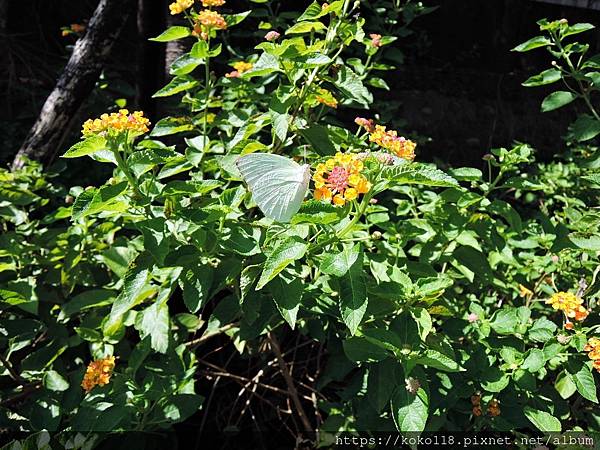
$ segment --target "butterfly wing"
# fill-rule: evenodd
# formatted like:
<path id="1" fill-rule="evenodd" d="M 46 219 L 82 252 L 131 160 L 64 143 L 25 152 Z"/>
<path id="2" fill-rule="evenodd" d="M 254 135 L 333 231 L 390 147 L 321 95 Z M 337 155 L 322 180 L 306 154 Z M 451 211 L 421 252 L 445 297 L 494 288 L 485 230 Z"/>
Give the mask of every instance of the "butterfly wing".
<path id="1" fill-rule="evenodd" d="M 297 213 L 307 192 L 310 178 L 310 169 L 308 165 L 302 166 L 290 159 L 282 156 L 263 153 L 253 153 L 240 157 L 237 161 L 237 166 L 247 184 L 255 202 L 266 216 L 280 222 L 289 222 L 293 215 Z"/>

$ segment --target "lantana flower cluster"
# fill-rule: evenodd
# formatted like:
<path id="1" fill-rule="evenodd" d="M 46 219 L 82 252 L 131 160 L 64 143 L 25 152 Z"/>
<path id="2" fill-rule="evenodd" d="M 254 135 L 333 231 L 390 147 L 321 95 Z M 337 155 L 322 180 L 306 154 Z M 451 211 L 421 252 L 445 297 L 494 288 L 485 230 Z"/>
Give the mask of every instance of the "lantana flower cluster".
<path id="1" fill-rule="evenodd" d="M 115 366 L 115 359 L 114 355 L 109 357 L 92 361 L 88 366 L 81 385 L 86 392 L 90 392 L 95 386 L 103 386 L 109 383 Z"/>
<path id="2" fill-rule="evenodd" d="M 252 69 L 253 68 L 253 64 L 249 62 L 241 61 L 234 63 L 231 65 L 235 70 L 224 75 L 228 78 L 238 78 L 244 73 Z"/>
<path id="3" fill-rule="evenodd" d="M 401 136 L 394 130 L 387 130 L 385 126 L 375 124 L 373 120 L 360 117 L 356 117 L 355 123 L 365 129 L 369 134 L 369 141 L 375 143 L 392 154 L 407 161 L 412 161 L 415 157 L 414 151 L 416 147 L 416 143 Z"/>
<path id="4" fill-rule="evenodd" d="M 589 315 L 589 311 L 583 306 L 583 299 L 570 292 L 557 292 L 551 296 L 551 298 L 546 300 L 546 304 L 550 304 L 554 310 L 560 310 L 565 314 L 567 321 L 566 328 L 570 330 L 573 326 L 572 323 L 569 319 L 574 319 L 577 321 L 582 321 Z"/>
<path id="5" fill-rule="evenodd" d="M 333 95 L 330 91 L 324 88 L 320 88 L 316 96 L 316 100 L 317 102 L 334 109 L 338 108 L 338 101 Z"/>
<path id="6" fill-rule="evenodd" d="M 194 2 L 194 0 L 176 0 L 175 2 L 170 4 L 169 8 L 171 15 L 175 15 L 180 14 L 189 8 L 193 6 Z"/>
<path id="7" fill-rule="evenodd" d="M 593 362 L 593 367 L 600 373 L 600 339 L 595 337 L 591 337 L 593 338 L 589 338 L 587 343 L 584 347 L 584 351 L 588 352 L 588 356 Z"/>
<path id="8" fill-rule="evenodd" d="M 100 118 L 87 120 L 83 125 L 82 134 L 85 137 L 92 135 L 118 134 L 126 131 L 133 135 L 140 135 L 148 132 L 150 123 L 149 119 L 145 117 L 143 112 L 139 111 L 131 113 L 126 109 L 120 109 L 117 113 L 105 114 L 101 115 Z"/>
<path id="9" fill-rule="evenodd" d="M 349 154 L 345 154 L 338 152 L 334 157 L 329 159 L 324 163 L 318 164 L 313 179 L 315 183 L 315 199 L 333 203 L 334 205 L 343 206 L 346 202 L 354 200 L 361 194 L 369 192 L 371 188 L 371 184 L 363 173 L 364 169 L 364 165 L 357 155 Z"/>

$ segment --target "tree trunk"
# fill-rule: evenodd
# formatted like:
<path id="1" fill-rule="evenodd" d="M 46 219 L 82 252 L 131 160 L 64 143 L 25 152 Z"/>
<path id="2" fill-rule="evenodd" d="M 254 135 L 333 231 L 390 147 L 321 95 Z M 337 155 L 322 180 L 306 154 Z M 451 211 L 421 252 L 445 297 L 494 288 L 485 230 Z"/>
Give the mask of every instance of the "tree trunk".
<path id="1" fill-rule="evenodd" d="M 135 0 L 100 0 L 88 25 L 85 35 L 76 42 L 73 52 L 54 89 L 45 102 L 38 118 L 24 141 L 13 162 L 13 169 L 18 169 L 22 167 L 26 158 L 48 162 L 58 150 L 78 109 L 93 89 L 113 45 L 135 4 Z"/>
<path id="2" fill-rule="evenodd" d="M 166 28 L 165 13 L 168 3 L 164 0 L 138 0 L 137 20 L 138 34 L 138 41 L 136 85 L 136 95 L 135 102 L 136 108 L 144 111 L 146 115 L 154 122 L 156 121 L 156 100 L 152 99 L 152 95 L 164 85 L 165 76 L 163 63 L 165 59 L 165 46 L 155 42 L 150 42 L 149 38 L 159 35 Z"/>

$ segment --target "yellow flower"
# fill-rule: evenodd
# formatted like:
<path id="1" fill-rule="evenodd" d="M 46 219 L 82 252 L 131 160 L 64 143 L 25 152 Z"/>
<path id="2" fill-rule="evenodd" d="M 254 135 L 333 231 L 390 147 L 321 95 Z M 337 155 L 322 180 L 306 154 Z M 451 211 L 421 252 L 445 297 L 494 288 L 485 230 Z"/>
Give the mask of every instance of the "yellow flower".
<path id="1" fill-rule="evenodd" d="M 192 6 L 194 2 L 194 0 L 175 0 L 175 2 L 169 5 L 169 10 L 170 8 L 171 15 L 176 15 L 181 13 Z"/>
<path id="2" fill-rule="evenodd" d="M 533 292 L 529 289 L 521 284 L 519 284 L 519 295 L 522 297 L 529 297 L 533 295 Z"/>
<path id="3" fill-rule="evenodd" d="M 550 304 L 555 310 L 559 310 L 563 312 L 567 318 L 575 318 L 575 320 L 580 321 L 584 320 L 589 314 L 587 310 L 583 305 L 583 299 L 578 297 L 574 294 L 569 292 L 557 292 L 551 296 L 551 298 L 546 300 L 546 304 Z"/>
<path id="4" fill-rule="evenodd" d="M 90 392 L 95 386 L 103 386 L 109 383 L 115 366 L 115 356 L 111 356 L 106 358 L 96 360 L 91 362 L 88 366 L 81 384 L 82 387 L 86 392 Z"/>
<path id="5" fill-rule="evenodd" d="M 218 7 L 223 5 L 226 3 L 225 0 L 201 0 L 203 6 L 206 7 Z"/>
<path id="6" fill-rule="evenodd" d="M 232 65 L 233 68 L 241 74 L 250 70 L 253 68 L 253 64 L 248 62 L 242 61 L 240 61 L 233 64 Z"/>
<path id="7" fill-rule="evenodd" d="M 318 102 L 327 106 L 335 109 L 338 105 L 338 101 L 337 100 L 329 90 L 322 88 L 320 88 L 316 97 L 317 102 Z"/>
<path id="8" fill-rule="evenodd" d="M 218 29 L 223 30 L 227 28 L 227 23 L 223 17 L 218 12 L 209 10 L 203 10 L 198 14 L 196 26 L 195 25 L 194 30 L 199 36 L 204 30 L 201 29 L 200 25 L 208 29 Z"/>
<path id="9" fill-rule="evenodd" d="M 584 352 L 588 352 L 588 356 L 593 362 L 593 366 L 596 370 L 600 372 L 600 339 L 593 337 L 588 339 L 588 341 L 584 348 Z"/>
<path id="10" fill-rule="evenodd" d="M 416 147 L 415 143 L 403 137 L 399 137 L 396 131 L 387 131 L 385 126 L 375 125 L 375 127 L 370 134 L 370 141 L 375 143 L 399 157 L 409 161 L 413 160 L 415 156 L 414 151 Z"/>
<path id="11" fill-rule="evenodd" d="M 118 113 L 104 114 L 99 118 L 87 120 L 83 125 L 82 132 L 84 137 L 96 134 L 104 135 L 109 134 L 118 134 L 124 132 L 128 132 L 133 135 L 139 135 L 149 132 L 150 121 L 144 116 L 143 112 L 139 111 L 131 113 L 126 109 L 121 109 Z"/>
<path id="12" fill-rule="evenodd" d="M 313 179 L 315 183 L 315 190 L 314 195 L 315 199 L 330 202 L 337 206 L 342 206 L 348 201 L 352 201 L 358 198 L 359 195 L 367 193 L 371 188 L 371 184 L 362 172 L 364 168 L 362 161 L 358 160 L 356 155 L 338 152 L 334 157 L 329 159 L 323 164 L 318 164 Z"/>

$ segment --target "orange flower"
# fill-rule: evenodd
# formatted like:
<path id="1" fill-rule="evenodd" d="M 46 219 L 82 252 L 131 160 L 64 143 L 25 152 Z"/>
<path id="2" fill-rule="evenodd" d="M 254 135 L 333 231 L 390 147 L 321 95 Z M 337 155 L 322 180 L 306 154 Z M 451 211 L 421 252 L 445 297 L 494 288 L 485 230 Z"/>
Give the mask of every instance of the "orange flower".
<path id="1" fill-rule="evenodd" d="M 218 12 L 209 10 L 202 10 L 198 15 L 196 24 L 194 30 L 200 35 L 202 31 L 201 26 L 205 27 L 207 29 L 218 29 L 223 30 L 227 28 L 227 23 L 224 18 Z"/>
<path id="2" fill-rule="evenodd" d="M 589 311 L 583 306 L 583 299 L 569 292 L 557 292 L 551 296 L 551 298 L 546 300 L 546 304 L 550 304 L 553 308 L 553 309 L 562 311 L 565 315 L 567 319 L 573 318 L 578 321 L 582 321 L 589 315 Z"/>
<path id="3" fill-rule="evenodd" d="M 390 151 L 393 154 L 408 161 L 412 161 L 415 157 L 414 150 L 417 147 L 415 143 L 403 137 L 399 137 L 396 131 L 386 131 L 386 126 L 376 125 L 374 129 L 371 132 L 370 137 L 370 141 L 379 145 L 383 148 Z"/>
<path id="4" fill-rule="evenodd" d="M 322 88 L 320 88 L 316 97 L 317 102 L 318 102 L 327 106 L 335 109 L 338 105 L 338 101 L 337 100 L 329 90 Z"/>
<path id="5" fill-rule="evenodd" d="M 89 364 L 81 384 L 82 388 L 87 392 L 89 392 L 96 386 L 103 386 L 109 383 L 115 366 L 115 359 L 114 355 L 109 357 L 93 361 Z"/>
<path id="6" fill-rule="evenodd" d="M 371 188 L 371 184 L 368 180 L 362 173 L 364 166 L 362 162 L 356 155 L 349 154 L 345 154 L 338 152 L 334 158 L 330 158 L 323 164 L 319 164 L 313 177 L 315 184 L 315 188 L 314 195 L 316 200 L 331 202 L 337 206 L 342 206 L 348 201 L 354 200 L 361 194 L 367 193 Z"/>
<path id="7" fill-rule="evenodd" d="M 371 38 L 371 46 L 377 48 L 381 47 L 382 44 L 381 41 L 382 36 L 379 34 L 375 34 L 373 33 L 368 36 Z"/>
<path id="8" fill-rule="evenodd" d="M 192 6 L 194 2 L 194 0 L 176 0 L 175 2 L 169 5 L 169 7 L 171 15 L 176 15 L 181 13 Z"/>
<path id="9" fill-rule="evenodd" d="M 355 123 L 360 126 L 364 128 L 369 132 L 375 131 L 374 130 L 374 123 L 373 119 L 368 119 L 360 117 L 356 117 L 355 119 Z"/>
<path id="10" fill-rule="evenodd" d="M 596 370 L 600 372 L 600 339 L 596 338 L 597 337 L 593 337 L 588 339 L 588 341 L 583 350 L 588 353 L 588 357 L 593 361 L 593 366 Z"/>
<path id="11" fill-rule="evenodd" d="M 225 0 L 201 0 L 202 5 L 205 7 L 218 7 L 223 5 L 226 3 Z"/>

